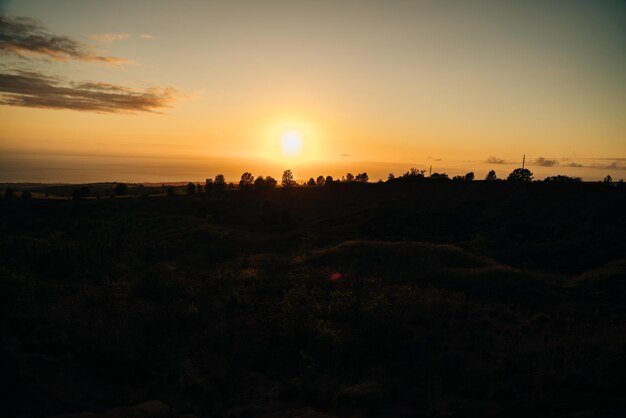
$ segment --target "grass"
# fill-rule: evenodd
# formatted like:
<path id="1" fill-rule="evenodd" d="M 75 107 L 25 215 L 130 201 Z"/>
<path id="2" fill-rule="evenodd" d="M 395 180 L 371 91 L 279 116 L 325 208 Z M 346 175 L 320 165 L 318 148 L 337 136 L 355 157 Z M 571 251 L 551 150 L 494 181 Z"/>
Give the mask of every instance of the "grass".
<path id="1" fill-rule="evenodd" d="M 287 411 L 320 411 L 337 416 L 561 416 L 573 413 L 617 417 L 626 410 L 626 357 L 624 222 L 618 215 L 626 208 L 621 188 L 511 188 L 445 184 L 438 186 L 323 188 L 134 199 L 0 201 L 0 322 L 6 416 L 30 416 L 85 411 L 100 412 L 157 398 L 181 412 L 205 416 L 289 416 Z"/>

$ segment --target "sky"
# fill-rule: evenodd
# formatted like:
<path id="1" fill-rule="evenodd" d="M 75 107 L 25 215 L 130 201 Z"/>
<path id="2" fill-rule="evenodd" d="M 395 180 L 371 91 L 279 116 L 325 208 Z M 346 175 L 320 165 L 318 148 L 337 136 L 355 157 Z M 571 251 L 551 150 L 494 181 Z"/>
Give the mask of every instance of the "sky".
<path id="1" fill-rule="evenodd" d="M 492 169 L 502 178 L 521 164 L 522 157 L 538 179 L 561 173 L 589 180 L 626 177 L 626 1 L 512 1 L 232 0 L 226 1 L 90 0 L 0 1 L 0 182 L 200 181 L 220 173 L 235 183 L 244 171 L 280 178 L 284 169 L 291 169 L 297 179 L 367 171 L 372 181 L 416 167 L 455 175 L 473 171 L 479 179 Z"/>

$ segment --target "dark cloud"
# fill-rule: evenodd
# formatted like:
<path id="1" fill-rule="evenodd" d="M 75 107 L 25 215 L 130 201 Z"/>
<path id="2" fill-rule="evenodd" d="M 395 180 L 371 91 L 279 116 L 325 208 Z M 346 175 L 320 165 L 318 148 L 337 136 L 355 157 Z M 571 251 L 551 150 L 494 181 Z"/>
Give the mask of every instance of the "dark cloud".
<path id="1" fill-rule="evenodd" d="M 341 153 L 343 154 L 340 154 L 340 156 L 345 157 L 349 157 L 350 155 L 345 153 Z"/>
<path id="2" fill-rule="evenodd" d="M 549 159 L 542 157 L 540 157 L 535 160 L 535 164 L 544 167 L 553 167 L 558 165 L 560 163 L 555 159 Z"/>
<path id="3" fill-rule="evenodd" d="M 38 72 L 22 72 L 0 74 L 0 104 L 6 105 L 41 108 L 62 109 L 103 112 L 152 112 L 169 106 L 176 93 L 175 89 L 147 89 L 141 91 L 118 85 L 106 83 L 87 82 L 79 83 L 72 82 L 68 83 L 61 79 L 45 75 Z"/>
<path id="4" fill-rule="evenodd" d="M 88 51 L 84 44 L 71 38 L 52 34 L 36 20 L 22 17 L 12 18 L 0 15 L 0 52 L 11 53 L 20 56 L 31 54 L 42 55 L 57 60 L 71 59 L 89 61 L 96 61 L 113 64 L 119 64 L 129 61 L 113 57 L 99 56 Z"/>
<path id="5" fill-rule="evenodd" d="M 585 167 L 583 165 L 575 162 L 571 162 L 571 163 L 566 164 L 566 167 L 579 168 Z"/>
<path id="6" fill-rule="evenodd" d="M 498 158 L 493 156 L 491 156 L 484 162 L 491 164 L 506 164 L 507 162 L 503 159 Z"/>

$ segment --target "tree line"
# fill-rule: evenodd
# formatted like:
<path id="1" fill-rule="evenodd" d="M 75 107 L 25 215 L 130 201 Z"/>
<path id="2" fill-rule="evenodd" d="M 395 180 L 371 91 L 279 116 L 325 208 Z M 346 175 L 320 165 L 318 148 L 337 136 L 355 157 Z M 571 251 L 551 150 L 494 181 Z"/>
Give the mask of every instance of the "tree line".
<path id="1" fill-rule="evenodd" d="M 189 182 L 186 187 L 187 194 L 192 194 L 204 191 L 209 193 L 226 189 L 255 190 L 261 190 L 272 189 L 278 186 L 278 181 L 270 176 L 262 176 L 255 177 L 251 172 L 244 172 L 241 176 L 238 184 L 231 183 L 227 184 L 223 175 L 219 174 L 213 179 L 208 178 L 204 184 Z M 331 176 L 320 175 L 316 178 L 310 177 L 308 181 L 299 183 L 295 180 L 291 170 L 284 170 L 280 183 L 282 187 L 310 187 L 329 186 L 334 184 L 357 183 L 369 183 L 369 176 L 367 172 L 359 173 L 355 175 L 349 172 L 339 179 L 335 179 Z M 426 176 L 426 171 L 413 168 L 398 176 L 390 173 L 386 181 L 379 180 L 378 183 L 409 182 L 427 180 L 448 180 L 460 182 L 471 182 L 475 180 L 475 174 L 471 172 L 450 178 L 446 173 L 432 173 Z M 483 180 L 490 182 L 500 181 L 519 182 L 529 182 L 536 181 L 531 170 L 524 168 L 516 168 L 505 178 L 499 178 L 494 170 L 490 170 Z M 582 183 L 582 178 L 563 175 L 548 176 L 542 181 L 550 183 Z M 604 178 L 603 183 L 612 183 L 612 179 L 610 175 Z"/>
<path id="2" fill-rule="evenodd" d="M 266 190 L 276 188 L 279 181 L 271 176 L 255 176 L 249 172 L 243 172 L 237 185 L 233 182 L 227 183 L 224 174 L 218 174 L 213 178 L 207 178 L 204 184 L 191 182 L 184 187 L 186 194 L 222 192 L 227 189 L 252 190 Z M 368 172 L 359 173 L 355 175 L 349 172 L 340 178 L 334 179 L 331 175 L 326 176 L 320 175 L 316 178 L 310 177 L 308 181 L 299 183 L 294 179 L 293 172 L 289 169 L 283 172 L 280 182 L 281 187 L 309 187 L 330 186 L 336 184 L 361 184 L 370 182 Z M 399 176 L 389 173 L 386 181 L 378 180 L 378 183 L 401 183 L 432 180 L 439 181 L 471 182 L 475 180 L 475 174 L 471 172 L 450 178 L 446 173 L 439 173 L 435 172 L 427 175 L 425 170 L 412 168 Z M 526 168 L 516 168 L 505 178 L 499 178 L 494 170 L 490 170 L 482 180 L 489 182 L 505 181 L 520 183 L 542 181 L 534 179 L 533 172 Z M 564 175 L 547 176 L 542 182 L 549 183 L 581 183 L 583 178 Z M 89 197 L 101 198 L 100 192 L 93 193 L 88 186 L 81 186 L 73 191 L 72 198 L 78 200 Z M 124 183 L 117 183 L 112 190 L 106 190 L 106 197 L 124 196 L 129 194 L 129 186 Z M 8 198 L 18 197 L 14 188 L 8 185 L 4 190 L 3 197 Z M 176 187 L 162 185 L 161 189 L 169 196 L 176 195 Z M 22 190 L 19 197 L 25 200 L 33 198 L 31 192 L 27 190 Z M 136 192 L 141 196 L 147 197 L 148 193 L 142 185 L 138 185 Z M 613 183 L 613 178 L 609 174 L 600 182 L 608 184 Z M 623 186 L 623 180 L 619 179 L 618 184 Z"/>

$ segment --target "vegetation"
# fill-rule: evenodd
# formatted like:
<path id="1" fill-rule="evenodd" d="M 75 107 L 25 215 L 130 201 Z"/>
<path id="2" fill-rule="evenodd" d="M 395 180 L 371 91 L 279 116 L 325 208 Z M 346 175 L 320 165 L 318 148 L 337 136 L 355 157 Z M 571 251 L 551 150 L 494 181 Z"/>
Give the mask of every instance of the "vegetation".
<path id="1" fill-rule="evenodd" d="M 288 169 L 283 172 L 282 179 L 281 183 L 283 187 L 289 187 L 297 185 L 294 179 L 292 171 Z"/>
<path id="2" fill-rule="evenodd" d="M 523 182 L 528 182 L 532 181 L 533 177 L 533 173 L 529 170 L 524 168 L 517 168 L 510 173 L 507 179 L 508 181 Z"/>
<path id="3" fill-rule="evenodd" d="M 584 409 L 597 416 L 618 415 L 625 402 L 626 300 L 625 188 L 575 182 L 565 187 L 536 181 L 524 187 L 508 182 L 402 182 L 403 176 L 387 184 L 353 185 L 331 182 L 334 187 L 262 188 L 262 193 L 201 193 L 185 196 L 183 184 L 175 198 L 50 200 L 0 200 L 0 318 L 5 386 L 4 416 L 105 410 L 157 398 L 182 412 L 208 416 L 261 416 L 309 406 L 336 416 L 464 416 L 478 413 L 483 416 L 538 415 L 549 409 L 560 415 Z"/>
<path id="4" fill-rule="evenodd" d="M 127 194 L 128 188 L 126 184 L 124 183 L 119 183 L 115 185 L 114 191 L 116 196 L 122 196 Z"/>
<path id="5" fill-rule="evenodd" d="M 486 176 L 485 179 L 485 181 L 494 181 L 498 179 L 495 171 L 494 170 L 490 170 Z"/>
<path id="6" fill-rule="evenodd" d="M 217 174 L 215 177 L 214 186 L 216 191 L 222 191 L 225 189 L 226 185 L 225 178 L 223 174 Z"/>
<path id="7" fill-rule="evenodd" d="M 246 190 L 251 189 L 254 184 L 254 177 L 251 173 L 247 172 L 246 172 L 244 173 L 243 173 L 239 182 L 239 188 L 242 190 Z"/>
<path id="8" fill-rule="evenodd" d="M 559 183 L 578 183 L 582 181 L 583 180 L 579 177 L 572 177 L 564 175 L 556 175 L 558 176 L 553 176 L 547 177 L 543 180 L 546 182 Z"/>

